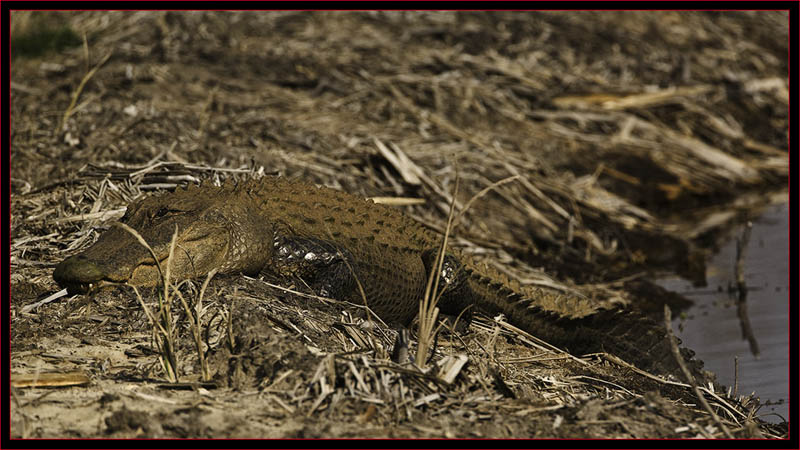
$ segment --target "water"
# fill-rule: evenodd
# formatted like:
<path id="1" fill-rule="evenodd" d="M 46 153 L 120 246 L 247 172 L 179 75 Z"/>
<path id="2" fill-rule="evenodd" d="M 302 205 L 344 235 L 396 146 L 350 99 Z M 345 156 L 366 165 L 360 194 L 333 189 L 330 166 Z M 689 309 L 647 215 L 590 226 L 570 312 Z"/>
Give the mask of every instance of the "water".
<path id="1" fill-rule="evenodd" d="M 705 363 L 706 368 L 716 373 L 719 382 L 726 386 L 734 386 L 734 356 L 739 356 L 739 373 L 738 394 L 749 394 L 754 391 L 762 402 L 783 402 L 779 404 L 763 406 L 758 413 L 765 421 L 778 422 L 783 420 L 777 414 L 788 420 L 789 362 L 788 329 L 789 325 L 788 208 L 786 204 L 771 206 L 754 222 L 744 265 L 745 280 L 748 287 L 747 304 L 750 321 L 761 352 L 758 360 L 752 355 L 747 341 L 743 339 L 736 306 L 736 293 L 728 295 L 728 287 L 736 285 L 734 266 L 736 258 L 736 240 L 729 242 L 709 262 L 707 274 L 708 287 L 695 288 L 687 281 L 675 278 L 658 281 L 664 288 L 680 293 L 696 303 L 687 311 L 688 319 L 675 322 L 676 332 L 687 347 L 692 348 Z M 741 227 L 734 236 L 741 236 Z"/>

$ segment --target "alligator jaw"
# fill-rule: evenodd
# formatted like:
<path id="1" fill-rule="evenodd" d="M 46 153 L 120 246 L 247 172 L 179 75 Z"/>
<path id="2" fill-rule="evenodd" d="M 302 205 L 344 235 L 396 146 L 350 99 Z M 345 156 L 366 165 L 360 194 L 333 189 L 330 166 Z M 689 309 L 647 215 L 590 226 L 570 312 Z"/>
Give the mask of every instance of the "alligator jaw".
<path id="1" fill-rule="evenodd" d="M 110 251 L 101 251 L 107 243 L 99 242 L 85 252 L 66 259 L 56 266 L 53 275 L 54 280 L 63 288 L 67 288 L 69 294 L 86 294 L 106 286 L 126 283 L 133 286 L 152 287 L 159 285 L 166 274 L 169 246 L 165 245 L 157 246 L 154 250 L 158 259 L 158 266 L 154 261 L 151 253 L 127 236 L 123 235 L 128 241 L 129 247 L 119 244 Z M 181 279 L 204 275 L 210 270 L 223 264 L 229 248 L 229 242 L 226 235 L 217 233 L 227 238 L 210 243 L 209 234 L 183 236 L 181 244 L 176 245 L 171 264 L 171 279 Z M 113 260 L 113 255 L 135 252 L 133 257 L 136 263 L 131 265 L 124 259 Z"/>
<path id="2" fill-rule="evenodd" d="M 67 295 L 72 295 L 87 294 L 92 293 L 107 286 L 114 285 L 120 283 L 116 283 L 104 280 L 100 280 L 92 283 L 78 283 L 66 282 L 59 285 L 67 290 Z"/>
<path id="3" fill-rule="evenodd" d="M 81 255 L 77 255 L 66 259 L 56 266 L 53 276 L 56 282 L 62 287 L 67 288 L 68 293 L 72 295 L 86 293 L 95 287 L 98 283 L 106 278 L 106 276 L 99 266 Z"/>
<path id="4" fill-rule="evenodd" d="M 121 273 L 112 273 L 102 270 L 101 265 L 87 258 L 82 254 L 68 258 L 57 265 L 53 274 L 55 281 L 71 295 L 89 293 L 110 285 L 124 283 L 137 280 L 131 274 L 140 273 L 141 268 L 152 269 L 157 275 L 157 268 L 153 263 L 142 263 L 132 268 L 127 277 Z M 149 283 L 150 279 L 155 277 L 147 277 L 145 282 L 136 282 L 132 284 L 145 286 L 158 283 Z M 159 262 L 163 264 L 167 258 L 163 257 Z"/>

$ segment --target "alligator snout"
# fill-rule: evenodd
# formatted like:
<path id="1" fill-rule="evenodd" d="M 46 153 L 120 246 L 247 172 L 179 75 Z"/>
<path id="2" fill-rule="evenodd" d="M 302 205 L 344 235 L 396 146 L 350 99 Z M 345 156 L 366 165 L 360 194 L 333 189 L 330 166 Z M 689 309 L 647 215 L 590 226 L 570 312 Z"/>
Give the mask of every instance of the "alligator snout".
<path id="1" fill-rule="evenodd" d="M 83 293 L 87 292 L 92 285 L 107 278 L 103 270 L 96 264 L 81 254 L 66 259 L 56 266 L 53 276 L 54 280 L 63 288 L 65 286 L 70 294 Z"/>

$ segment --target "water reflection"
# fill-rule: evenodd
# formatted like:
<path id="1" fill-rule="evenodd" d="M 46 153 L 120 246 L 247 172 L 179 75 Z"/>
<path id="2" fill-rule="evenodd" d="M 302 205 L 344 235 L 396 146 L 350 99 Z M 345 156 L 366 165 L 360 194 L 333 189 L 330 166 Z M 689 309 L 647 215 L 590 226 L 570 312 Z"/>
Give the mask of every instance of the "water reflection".
<path id="1" fill-rule="evenodd" d="M 736 280 L 734 267 L 736 259 L 736 243 L 735 239 L 724 246 L 708 265 L 708 288 L 695 289 L 689 282 L 678 279 L 660 280 L 659 284 L 665 288 L 682 294 L 696 302 L 686 313 L 688 320 L 676 320 L 674 326 L 683 343 L 697 352 L 698 357 L 704 361 L 706 368 L 716 373 L 720 382 L 728 387 L 734 385 L 734 356 L 739 358 L 738 394 L 749 394 L 754 391 L 763 401 L 779 402 L 783 404 L 763 406 L 758 414 L 770 422 L 783 421 L 775 413 L 788 420 L 788 379 L 789 375 L 788 334 L 789 318 L 788 291 L 788 206 L 784 204 L 770 207 L 763 215 L 753 221 L 753 226 L 745 261 L 745 280 L 748 287 L 747 304 L 751 325 L 762 354 L 757 358 L 752 355 L 748 343 L 742 336 L 736 305 Z"/>

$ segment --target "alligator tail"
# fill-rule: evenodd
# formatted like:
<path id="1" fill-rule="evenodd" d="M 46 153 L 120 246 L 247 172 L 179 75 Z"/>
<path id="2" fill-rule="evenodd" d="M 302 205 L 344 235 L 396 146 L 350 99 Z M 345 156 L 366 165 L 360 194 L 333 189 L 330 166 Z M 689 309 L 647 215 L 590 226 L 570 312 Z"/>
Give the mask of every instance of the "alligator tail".
<path id="1" fill-rule="evenodd" d="M 658 375 L 673 375 L 677 380 L 685 382 L 685 377 L 672 353 L 669 337 L 663 324 L 635 312 L 616 309 L 598 309 L 581 316 L 568 316 L 563 313 L 543 308 L 539 299 L 535 301 L 518 293 L 519 289 L 511 289 L 514 284 L 501 274 L 493 274 L 489 277 L 473 273 L 469 278 L 469 285 L 476 297 L 475 306 L 480 310 L 490 314 L 503 313 L 510 323 L 543 340 L 548 343 L 575 355 L 604 352 L 615 356 L 643 370 Z M 702 368 L 704 363 L 693 358 L 694 353 L 691 349 L 681 348 L 682 357 L 698 383 L 703 384 L 711 378 Z M 553 302 L 558 296 L 545 289 L 533 288 L 526 293 L 532 298 L 549 297 L 544 303 Z M 569 296 L 560 295 L 563 301 L 570 302 Z"/>

